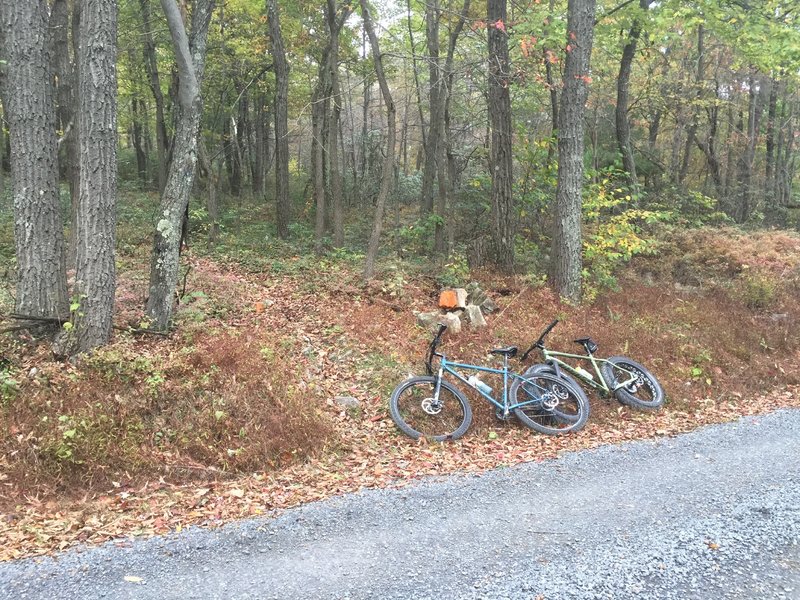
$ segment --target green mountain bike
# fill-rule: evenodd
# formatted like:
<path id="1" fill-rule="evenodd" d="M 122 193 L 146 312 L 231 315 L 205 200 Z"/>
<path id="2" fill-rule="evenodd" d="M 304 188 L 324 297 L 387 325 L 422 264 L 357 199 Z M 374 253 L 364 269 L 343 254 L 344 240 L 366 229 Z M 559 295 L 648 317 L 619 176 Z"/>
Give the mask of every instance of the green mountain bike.
<path id="1" fill-rule="evenodd" d="M 588 337 L 573 340 L 584 348 L 586 354 L 575 354 L 552 351 L 546 348 L 544 339 L 559 321 L 555 319 L 521 357 L 522 361 L 535 349 L 540 349 L 546 364 L 529 367 L 524 373 L 525 377 L 544 374 L 554 375 L 573 386 L 579 385 L 570 374 L 576 377 L 605 396 L 613 395 L 622 403 L 636 409 L 648 411 L 658 410 L 664 403 L 665 397 L 662 387 L 654 375 L 638 362 L 623 356 L 613 356 L 606 359 L 596 357 L 594 353 L 598 350 L 598 344 Z M 589 362 L 593 369 L 593 373 L 580 366 L 573 366 L 563 360 L 563 358 Z"/>
<path id="2" fill-rule="evenodd" d="M 552 374 L 537 372 L 522 376 L 510 371 L 508 361 L 518 353 L 518 347 L 495 348 L 489 353 L 503 357 L 502 369 L 451 361 L 437 349 L 446 326 L 442 324 L 429 346 L 426 358 L 426 376 L 413 377 L 402 382 L 393 391 L 390 401 L 391 418 L 402 432 L 415 439 L 422 437 L 438 441 L 454 440 L 462 436 L 471 425 L 472 411 L 467 398 L 456 385 L 445 379 L 445 374 L 472 388 L 494 406 L 496 415 L 500 420 L 507 420 L 514 416 L 527 426 L 541 433 L 556 435 L 581 430 L 589 417 L 589 403 L 581 389 Z M 495 396 L 491 387 L 479 378 L 480 373 L 502 376 L 502 393 Z M 433 360 L 439 358 L 438 369 L 434 370 Z M 473 371 L 473 375 L 467 377 L 462 371 Z"/>

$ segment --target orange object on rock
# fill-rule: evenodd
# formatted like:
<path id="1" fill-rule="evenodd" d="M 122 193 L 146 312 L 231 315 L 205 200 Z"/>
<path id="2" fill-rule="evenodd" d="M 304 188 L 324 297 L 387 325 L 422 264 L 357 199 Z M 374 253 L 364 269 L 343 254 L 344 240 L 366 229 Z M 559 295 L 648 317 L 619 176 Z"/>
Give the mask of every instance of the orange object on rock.
<path id="1" fill-rule="evenodd" d="M 265 310 L 265 303 L 261 301 L 256 301 L 254 305 L 255 312 L 258 313 L 263 313 Z"/>
<path id="2" fill-rule="evenodd" d="M 440 294 L 439 303 L 439 307 L 447 309 L 452 309 L 458 307 L 458 299 L 455 290 L 445 290 Z"/>

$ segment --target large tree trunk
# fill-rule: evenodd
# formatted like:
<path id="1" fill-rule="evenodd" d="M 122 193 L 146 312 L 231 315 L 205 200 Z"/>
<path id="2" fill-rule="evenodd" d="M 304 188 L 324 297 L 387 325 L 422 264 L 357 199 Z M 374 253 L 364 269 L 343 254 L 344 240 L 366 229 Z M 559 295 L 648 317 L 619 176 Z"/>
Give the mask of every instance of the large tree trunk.
<path id="1" fill-rule="evenodd" d="M 143 37 L 144 47 L 145 63 L 149 78 L 149 83 L 156 107 L 156 138 L 157 160 L 157 183 L 160 192 L 164 192 L 167 176 L 169 148 L 169 138 L 166 125 L 164 96 L 162 91 L 156 52 L 156 46 L 153 34 L 153 20 L 150 7 L 150 0 L 139 0 L 144 27 L 144 33 Z"/>
<path id="2" fill-rule="evenodd" d="M 288 83 L 289 67 L 286 58 L 281 31 L 277 4 L 277 0 L 267 0 L 269 30 L 276 81 L 274 102 L 275 112 L 275 144 L 276 220 L 278 236 L 282 239 L 287 239 L 289 234 L 288 226 L 291 220 L 291 207 L 289 199 L 289 156 L 288 133 Z"/>
<path id="3" fill-rule="evenodd" d="M 641 31 L 641 22 L 635 17 L 629 33 L 628 40 L 623 49 L 617 81 L 617 100 L 615 112 L 616 135 L 618 147 L 622 156 L 623 169 L 628 175 L 630 190 L 633 197 L 638 198 L 639 190 L 636 167 L 631 140 L 630 124 L 628 115 L 629 105 L 629 85 L 632 68 L 633 59 L 635 55 L 638 41 Z M 639 7 L 646 11 L 652 0 L 639 0 Z"/>
<path id="4" fill-rule="evenodd" d="M 79 63 L 79 101 L 78 118 L 80 162 L 80 171 L 75 292 L 80 308 L 73 312 L 75 346 L 71 350 L 77 354 L 106 343 L 111 337 L 116 284 L 115 247 L 117 181 L 117 85 L 116 68 L 117 0 L 81 0 L 81 21 Z"/>
<path id="5" fill-rule="evenodd" d="M 361 11 L 364 22 L 364 27 L 369 37 L 378 81 L 386 107 L 388 127 L 386 156 L 383 163 L 381 185 L 376 204 L 373 227 L 370 238 L 366 258 L 364 276 L 365 280 L 371 279 L 374 274 L 374 266 L 379 246 L 383 217 L 392 179 L 395 159 L 396 123 L 396 112 L 395 107 L 383 68 L 378 39 L 375 33 L 366 0 L 360 0 Z"/>
<path id="6" fill-rule="evenodd" d="M 149 293 L 146 310 L 154 328 L 163 332 L 169 328 L 173 310 L 175 289 L 178 281 L 182 222 L 188 207 L 189 197 L 193 184 L 197 159 L 197 146 L 202 107 L 200 89 L 205 63 L 207 35 L 215 0 L 196 0 L 192 16 L 192 30 L 190 43 L 176 0 L 160 0 L 166 16 L 173 42 L 179 75 L 178 118 L 172 156 L 165 189 L 162 196 L 159 218 L 155 231 L 151 267 Z"/>
<path id="7" fill-rule="evenodd" d="M 2 0 L 0 7 L 4 32 L 4 57 L 7 62 L 4 98 L 10 136 L 14 207 L 14 229 L 17 264 L 17 278 L 15 311 L 22 315 L 66 319 L 69 305 L 65 272 L 65 247 L 59 199 L 56 120 L 51 73 L 51 61 L 47 31 L 49 11 L 47 0 L 20 2 L 16 0 Z"/>
<path id="8" fill-rule="evenodd" d="M 488 94 L 489 98 L 488 108 L 492 132 L 489 164 L 492 179 L 491 196 L 492 240 L 491 259 L 502 271 L 511 272 L 514 266 L 514 229 L 515 221 L 512 190 L 513 176 L 513 163 L 510 88 L 510 67 L 508 45 L 508 37 L 504 25 L 507 21 L 507 0 L 488 0 L 488 38 L 489 60 Z"/>
<path id="9" fill-rule="evenodd" d="M 559 115 L 558 141 L 559 155 L 555 218 L 553 237 L 553 284 L 558 294 L 572 302 L 579 302 L 581 298 L 582 246 L 582 228 L 581 195 L 583 180 L 584 123 L 583 119 L 588 92 L 590 55 L 592 46 L 595 0 L 568 0 L 567 50 Z"/>
<path id="10" fill-rule="evenodd" d="M 67 245 L 67 269 L 75 268 L 77 215 L 79 176 L 78 141 L 76 109 L 77 96 L 75 90 L 77 83 L 77 65 L 74 63 L 69 41 L 70 27 L 74 36 L 72 50 L 76 50 L 79 37 L 80 7 L 77 3 L 74 7 L 73 25 L 70 21 L 70 13 L 68 0 L 54 0 L 51 10 L 49 24 L 52 53 L 52 67 L 56 85 L 57 115 L 58 130 L 62 131 L 64 151 L 60 153 L 60 170 L 69 182 L 70 196 L 70 233 Z"/>

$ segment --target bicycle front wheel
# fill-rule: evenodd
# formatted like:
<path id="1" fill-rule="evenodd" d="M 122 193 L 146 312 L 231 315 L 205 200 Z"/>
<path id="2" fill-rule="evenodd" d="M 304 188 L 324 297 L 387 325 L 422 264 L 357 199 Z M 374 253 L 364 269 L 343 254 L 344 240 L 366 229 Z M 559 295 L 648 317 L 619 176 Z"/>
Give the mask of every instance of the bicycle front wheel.
<path id="1" fill-rule="evenodd" d="M 550 435 L 559 435 L 577 431 L 585 427 L 589 414 L 589 403 L 583 391 L 564 379 L 548 372 L 549 367 L 537 365 L 528 369 L 521 378 L 515 378 L 510 391 L 512 402 L 521 405 L 514 409 L 515 416 L 526 426 L 539 432 Z"/>
<path id="2" fill-rule="evenodd" d="M 409 379 L 397 386 L 390 399 L 390 411 L 392 419 L 401 431 L 414 439 L 422 437 L 438 441 L 454 440 L 460 437 L 467 431 L 472 419 L 471 407 L 462 393 L 455 386 L 441 379 L 438 396 L 436 394 L 437 378 L 429 376 L 422 376 Z"/>
<path id="3" fill-rule="evenodd" d="M 613 389 L 621 383 L 625 384 L 613 392 L 616 398 L 622 403 L 634 408 L 647 411 L 656 411 L 664 404 L 664 392 L 655 376 L 642 365 L 625 356 L 615 356 L 602 363 L 601 372 L 608 385 Z"/>

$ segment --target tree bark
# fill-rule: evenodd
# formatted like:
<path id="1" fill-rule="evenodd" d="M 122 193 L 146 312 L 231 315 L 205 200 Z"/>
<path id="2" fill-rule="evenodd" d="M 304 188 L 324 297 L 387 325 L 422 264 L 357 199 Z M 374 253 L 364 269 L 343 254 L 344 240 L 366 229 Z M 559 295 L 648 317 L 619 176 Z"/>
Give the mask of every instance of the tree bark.
<path id="1" fill-rule="evenodd" d="M 252 184 L 253 194 L 260 198 L 264 193 L 264 184 L 266 171 L 268 127 L 268 120 L 269 116 L 265 109 L 265 99 L 262 93 L 257 92 L 255 96 L 255 104 L 254 109 L 255 113 L 254 124 L 254 142 Z"/>
<path id="2" fill-rule="evenodd" d="M 335 248 L 340 248 L 344 246 L 344 219 L 342 174 L 339 167 L 338 136 L 340 128 L 341 106 L 341 92 L 338 77 L 338 62 L 334 66 L 333 81 L 332 111 L 329 138 L 328 138 L 330 165 L 331 196 L 333 208 L 333 243 Z"/>
<path id="3" fill-rule="evenodd" d="M 137 170 L 142 186 L 146 185 L 147 179 L 147 156 L 144 148 L 143 119 L 146 113 L 144 103 L 134 96 L 131 100 L 132 139 L 137 161 Z"/>
<path id="4" fill-rule="evenodd" d="M 507 0 L 488 0 L 487 7 L 489 70 L 488 82 L 489 112 L 491 127 L 490 168 L 492 181 L 491 192 L 492 245 L 490 253 L 492 262 L 504 272 L 512 272 L 514 265 L 514 228 L 515 222 L 512 190 L 513 178 L 513 162 L 510 87 L 510 66 L 508 44 L 508 36 L 505 30 L 507 19 Z"/>
<path id="5" fill-rule="evenodd" d="M 396 125 L 396 112 L 394 102 L 384 72 L 378 39 L 375 33 L 366 0 L 359 0 L 365 29 L 370 40 L 376 74 L 387 111 L 388 132 L 387 137 L 387 147 L 382 170 L 381 185 L 376 204 L 373 227 L 370 238 L 366 257 L 364 275 L 365 280 L 370 280 L 374 274 L 374 267 L 379 247 L 382 224 L 386 201 L 388 197 L 393 174 L 395 159 Z"/>
<path id="6" fill-rule="evenodd" d="M 734 217 L 738 223 L 743 223 L 749 219 L 753 211 L 753 199 L 752 176 L 757 138 L 757 132 L 759 128 L 760 114 L 758 85 L 754 75 L 751 75 L 748 81 L 749 87 L 748 98 L 748 112 L 746 136 L 746 146 L 739 159 L 737 180 L 739 195 L 739 200 Z"/>
<path id="7" fill-rule="evenodd" d="M 449 34 L 446 59 L 441 74 L 443 80 L 441 88 L 441 130 L 439 134 L 439 156 L 437 162 L 437 173 L 439 194 L 436 211 L 438 217 L 434 234 L 434 253 L 444 257 L 448 254 L 448 246 L 447 233 L 450 229 L 450 209 L 452 205 L 455 185 L 452 148 L 450 129 L 450 107 L 454 77 L 453 69 L 455 49 L 469 13 L 470 0 L 464 0 L 457 22 Z"/>
<path id="8" fill-rule="evenodd" d="M 269 30 L 276 81 L 274 102 L 275 120 L 275 142 L 276 222 L 278 236 L 282 239 L 287 239 L 289 235 L 288 227 L 291 220 L 291 205 L 289 199 L 289 156 L 288 133 L 288 83 L 289 67 L 286 57 L 280 25 L 277 0 L 267 0 L 267 7 Z"/>
<path id="9" fill-rule="evenodd" d="M 51 73 L 51 60 L 47 31 L 49 10 L 47 0 L 20 2 L 16 0 L 2 0 L 0 7 L 4 32 L 4 50 L 7 69 L 4 98 L 10 137 L 13 184 L 14 227 L 17 268 L 15 312 L 24 315 L 67 320 L 69 306 L 65 270 L 65 248 L 59 200 L 56 120 Z"/>
<path id="10" fill-rule="evenodd" d="M 631 142 L 630 122 L 628 117 L 629 103 L 629 85 L 633 62 L 641 30 L 641 23 L 637 16 L 633 21 L 628 37 L 628 40 L 623 49 L 617 81 L 617 100 L 615 112 L 615 117 L 617 144 L 622 157 L 623 169 L 627 174 L 629 182 L 631 194 L 634 198 L 638 198 L 639 192 L 639 187 L 636 170 L 636 165 Z M 639 8 L 646 11 L 653 0 L 639 0 Z"/>
<path id="11" fill-rule="evenodd" d="M 167 19 L 174 46 L 179 77 L 177 129 L 166 186 L 162 196 L 159 218 L 155 231 L 151 267 L 149 293 L 146 310 L 154 329 L 164 332 L 169 328 L 172 316 L 175 290 L 178 280 L 182 221 L 187 210 L 194 179 L 197 160 L 197 147 L 202 105 L 200 89 L 205 63 L 207 35 L 215 0 L 196 0 L 192 16 L 192 30 L 190 42 L 176 0 L 160 0 Z"/>
<path id="12" fill-rule="evenodd" d="M 156 46 L 153 34 L 153 19 L 150 7 L 150 0 L 139 0 L 144 28 L 143 33 L 145 64 L 149 78 L 149 83 L 156 107 L 156 137 L 157 163 L 157 182 L 159 191 L 163 193 L 165 188 L 167 176 L 169 149 L 169 138 L 167 130 L 165 112 L 165 103 L 161 85 L 156 52 Z"/>
<path id="13" fill-rule="evenodd" d="M 70 13 L 68 0 L 55 0 L 52 4 L 49 23 L 52 53 L 52 68 L 55 80 L 56 97 L 57 107 L 56 112 L 58 129 L 62 132 L 64 151 L 59 154 L 60 171 L 66 178 L 69 183 L 70 195 L 70 227 L 67 245 L 67 269 L 75 268 L 77 215 L 79 176 L 78 141 L 76 108 L 77 96 L 75 90 L 77 83 L 77 66 L 73 59 L 76 52 L 71 52 L 69 37 L 71 26 L 74 38 L 72 50 L 76 50 L 79 37 L 80 7 L 77 2 L 74 7 L 73 25 L 70 21 Z"/>
<path id="14" fill-rule="evenodd" d="M 691 157 L 691 149 L 695 143 L 695 138 L 698 125 L 698 116 L 699 110 L 698 105 L 703 95 L 703 83 L 705 76 L 705 48 L 704 35 L 705 31 L 704 27 L 701 23 L 698 27 L 698 48 L 697 67 L 695 81 L 696 90 L 695 93 L 695 102 L 690 111 L 690 121 L 684 148 L 684 151 L 678 176 L 678 183 L 682 184 L 687 176 Z"/>
<path id="15" fill-rule="evenodd" d="M 429 124 L 425 149 L 421 198 L 421 211 L 423 215 L 428 215 L 434 210 L 434 183 L 437 172 L 437 156 L 441 131 L 442 107 L 441 103 L 443 82 L 440 63 L 439 38 L 439 20 L 441 11 L 440 0 L 430 0 L 425 4 L 426 10 L 426 37 L 428 52 L 429 78 Z"/>
<path id="16" fill-rule="evenodd" d="M 588 93 L 590 55 L 592 46 L 595 0 L 568 0 L 567 49 L 559 115 L 558 139 L 559 155 L 554 234 L 553 239 L 553 284 L 557 293 L 573 303 L 581 300 L 582 234 L 581 195 L 583 181 L 584 121 L 585 105 Z"/>
<path id="17" fill-rule="evenodd" d="M 770 84 L 770 92 L 768 106 L 766 140 L 765 175 L 764 189 L 765 195 L 768 199 L 773 200 L 775 164 L 775 122 L 777 110 L 777 102 L 779 82 L 775 79 L 771 79 Z"/>
<path id="18" fill-rule="evenodd" d="M 79 50 L 79 102 L 78 115 L 80 170 L 75 291 L 79 308 L 73 313 L 75 347 L 72 352 L 79 353 L 107 343 L 111 336 L 116 284 L 115 244 L 117 183 L 117 81 L 116 70 L 117 48 L 117 0 L 81 0 L 81 24 Z"/>

